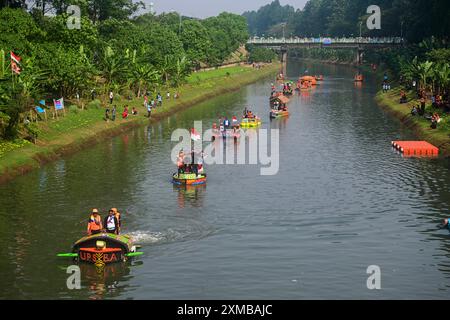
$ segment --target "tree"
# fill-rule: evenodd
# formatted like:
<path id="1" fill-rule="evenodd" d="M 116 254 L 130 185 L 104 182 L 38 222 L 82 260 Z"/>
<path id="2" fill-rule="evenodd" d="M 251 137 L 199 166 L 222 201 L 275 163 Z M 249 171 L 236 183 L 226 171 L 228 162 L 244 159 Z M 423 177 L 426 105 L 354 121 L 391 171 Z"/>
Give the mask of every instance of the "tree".
<path id="1" fill-rule="evenodd" d="M 7 53 L 11 50 L 18 54 L 30 54 L 32 47 L 32 41 L 40 38 L 42 32 L 37 26 L 30 15 L 26 11 L 19 9 L 3 8 L 5 9 L 0 10 L 0 48 L 4 49 Z"/>
<path id="2" fill-rule="evenodd" d="M 271 3 L 262 7 L 256 11 L 245 12 L 243 15 L 246 19 L 248 24 L 249 31 L 251 35 L 257 35 L 261 36 L 263 34 L 268 35 L 279 36 L 282 34 L 279 32 L 272 32 L 274 26 L 279 26 L 280 24 L 288 22 L 295 13 L 295 9 L 291 5 L 281 6 L 279 0 L 276 0 Z M 292 32 L 288 27 L 288 33 Z"/>
<path id="3" fill-rule="evenodd" d="M 106 47 L 103 52 L 101 63 L 102 67 L 101 72 L 102 77 L 106 80 L 105 87 L 105 91 L 109 88 L 114 81 L 120 81 L 120 78 L 124 76 L 126 71 L 126 67 L 127 63 L 123 55 L 117 53 L 110 47 Z"/>
<path id="4" fill-rule="evenodd" d="M 186 57 L 183 56 L 184 60 L 188 59 L 195 67 L 199 66 L 201 62 L 206 62 L 208 54 L 212 45 L 211 39 L 206 28 L 202 24 L 202 23 L 196 20 L 183 21 L 181 37 Z"/>

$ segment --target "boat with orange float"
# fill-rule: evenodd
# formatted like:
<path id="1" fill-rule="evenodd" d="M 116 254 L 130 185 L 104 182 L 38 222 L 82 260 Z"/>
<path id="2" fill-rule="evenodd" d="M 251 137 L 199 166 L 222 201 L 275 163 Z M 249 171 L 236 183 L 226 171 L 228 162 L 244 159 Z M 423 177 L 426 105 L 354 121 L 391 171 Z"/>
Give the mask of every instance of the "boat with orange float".
<path id="1" fill-rule="evenodd" d="M 300 85 L 308 85 L 310 87 L 315 86 L 317 85 L 317 81 L 315 77 L 311 76 L 302 76 L 301 78 L 300 76 L 298 83 L 300 83 Z"/>

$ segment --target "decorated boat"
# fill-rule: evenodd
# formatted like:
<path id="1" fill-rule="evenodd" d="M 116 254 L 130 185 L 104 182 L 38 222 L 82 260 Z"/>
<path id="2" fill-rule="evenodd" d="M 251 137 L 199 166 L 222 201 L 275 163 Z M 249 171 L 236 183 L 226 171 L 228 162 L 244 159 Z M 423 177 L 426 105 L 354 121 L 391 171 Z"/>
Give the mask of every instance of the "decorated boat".
<path id="1" fill-rule="evenodd" d="M 270 101 L 270 105 L 272 109 L 277 109 L 285 107 L 290 100 L 287 97 L 280 93 L 277 93 L 271 97 Z"/>
<path id="2" fill-rule="evenodd" d="M 59 254 L 58 257 L 71 257 L 75 259 L 75 261 L 89 263 L 101 267 L 107 264 L 120 262 L 124 262 L 133 257 L 144 254 L 136 250 L 140 247 L 133 244 L 132 238 L 127 235 L 119 235 L 107 233 L 102 233 L 84 237 L 75 242 L 72 249 L 72 253 L 64 254 Z"/>
<path id="3" fill-rule="evenodd" d="M 222 128 L 218 129 L 213 127 L 212 136 L 212 140 L 214 141 L 220 139 L 226 140 L 231 139 L 235 140 L 236 142 L 239 138 L 240 140 L 241 134 L 240 129 L 237 128 L 227 129 Z"/>
<path id="4" fill-rule="evenodd" d="M 207 175 L 204 173 L 197 174 L 193 173 L 174 173 L 172 182 L 174 185 L 183 186 L 193 186 L 202 185 L 206 184 L 207 179 Z"/>
<path id="5" fill-rule="evenodd" d="M 310 87 L 315 86 L 317 85 L 317 81 L 315 77 L 311 76 L 304 76 L 299 78 L 298 84 Z"/>
<path id="6" fill-rule="evenodd" d="M 289 116 L 289 112 L 286 108 L 286 110 L 278 110 L 272 109 L 270 112 L 270 118 L 275 119 Z"/>
<path id="7" fill-rule="evenodd" d="M 199 153 L 200 157 L 198 163 L 195 163 L 195 158 L 194 141 L 198 141 L 202 139 L 200 135 L 193 127 L 191 130 L 191 164 L 185 164 L 184 159 L 184 152 L 181 150 L 177 159 L 178 172 L 172 175 L 172 184 L 179 186 L 193 186 L 205 184 L 207 179 L 207 175 L 204 171 L 204 155 L 203 151 Z"/>
<path id="8" fill-rule="evenodd" d="M 270 118 L 273 119 L 284 117 L 288 116 L 289 114 L 287 104 L 290 100 L 286 97 L 283 95 L 272 96 L 270 103 L 271 110 L 270 113 Z"/>
<path id="9" fill-rule="evenodd" d="M 242 128 L 254 128 L 260 126 L 261 124 L 262 123 L 260 118 L 258 117 L 254 117 L 252 118 L 243 118 L 241 124 L 240 124 Z"/>

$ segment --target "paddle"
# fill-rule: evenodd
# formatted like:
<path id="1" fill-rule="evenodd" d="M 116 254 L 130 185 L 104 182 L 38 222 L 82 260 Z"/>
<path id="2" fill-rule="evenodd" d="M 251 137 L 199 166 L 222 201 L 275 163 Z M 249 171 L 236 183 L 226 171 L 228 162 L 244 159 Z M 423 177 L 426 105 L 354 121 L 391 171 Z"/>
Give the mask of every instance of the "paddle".
<path id="1" fill-rule="evenodd" d="M 143 252 L 131 252 L 133 253 L 129 253 L 124 256 L 128 257 L 133 257 L 140 256 L 144 254 Z"/>
<path id="2" fill-rule="evenodd" d="M 78 257 L 78 254 L 76 253 L 60 253 L 62 254 L 57 254 L 57 257 Z"/>

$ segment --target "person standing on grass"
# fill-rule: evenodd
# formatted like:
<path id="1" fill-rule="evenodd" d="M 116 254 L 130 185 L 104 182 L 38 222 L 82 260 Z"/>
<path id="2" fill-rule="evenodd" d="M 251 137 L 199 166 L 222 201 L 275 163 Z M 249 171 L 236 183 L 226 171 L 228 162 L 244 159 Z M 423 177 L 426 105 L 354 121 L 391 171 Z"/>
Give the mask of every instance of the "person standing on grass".
<path id="1" fill-rule="evenodd" d="M 167 96 L 166 94 L 167 100 L 170 100 L 170 93 L 171 92 L 167 91 Z"/>
<path id="2" fill-rule="evenodd" d="M 114 104 L 112 111 L 112 121 L 115 121 L 116 117 L 116 107 Z"/>
<path id="3" fill-rule="evenodd" d="M 420 115 L 423 116 L 425 114 L 426 102 L 425 98 L 422 95 L 422 98 L 420 100 Z"/>
<path id="4" fill-rule="evenodd" d="M 159 92 L 157 96 L 158 104 L 161 108 L 162 107 L 163 99 L 162 100 L 162 96 Z"/>
<path id="5" fill-rule="evenodd" d="M 111 90 L 109 94 L 110 104 L 112 104 L 113 103 L 114 95 L 112 91 Z"/>
<path id="6" fill-rule="evenodd" d="M 109 122 L 110 116 L 109 117 L 110 113 L 110 110 L 107 106 L 105 113 L 105 118 L 106 122 Z"/>
<path id="7" fill-rule="evenodd" d="M 152 98 L 150 103 L 150 107 L 153 108 L 155 107 L 155 100 L 156 99 Z"/>
<path id="8" fill-rule="evenodd" d="M 147 104 L 147 117 L 150 118 L 151 116 L 152 105 L 151 104 Z"/>

